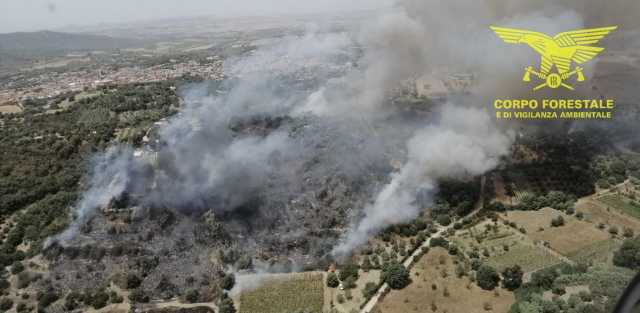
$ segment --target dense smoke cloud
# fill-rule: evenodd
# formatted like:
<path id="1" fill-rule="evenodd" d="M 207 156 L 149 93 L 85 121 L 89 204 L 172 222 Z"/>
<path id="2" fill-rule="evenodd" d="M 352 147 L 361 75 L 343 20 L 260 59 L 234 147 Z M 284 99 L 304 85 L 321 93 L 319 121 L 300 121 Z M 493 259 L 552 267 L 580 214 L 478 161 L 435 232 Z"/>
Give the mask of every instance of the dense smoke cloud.
<path id="1" fill-rule="evenodd" d="M 291 78 L 306 73 L 322 80 L 331 75 L 339 75 L 345 66 L 336 71 L 326 70 L 325 64 L 348 58 L 350 39 L 344 33 L 330 34 L 310 33 L 302 37 L 286 38 L 274 44 L 267 45 L 249 57 L 229 60 L 226 65 L 230 74 L 235 78 L 212 87 L 207 84 L 189 87 L 182 94 L 186 107 L 159 129 L 159 138 L 154 149 L 145 149 L 136 157 L 131 147 L 116 146 L 95 157 L 89 174 L 88 189 L 77 204 L 72 225 L 62 234 L 57 237 L 63 244 L 74 238 L 83 223 L 87 222 L 99 208 L 103 208 L 126 193 L 138 196 L 134 203 L 147 207 L 172 208 L 188 213 L 200 213 L 211 209 L 220 212 L 237 208 L 265 190 L 292 193 L 294 188 L 302 184 L 302 177 L 297 176 L 303 163 L 298 161 L 302 155 L 313 155 L 314 149 L 323 134 L 308 132 L 298 138 L 291 137 L 291 125 L 284 125 L 285 117 L 308 97 L 307 86 L 290 86 Z M 333 159 L 334 164 L 345 167 L 345 172 L 352 170 L 356 160 Z M 336 132 L 342 132 L 339 125 L 335 125 Z M 248 131 L 243 134 L 233 128 Z"/>
<path id="2" fill-rule="evenodd" d="M 72 238 L 80 223 L 126 191 L 143 196 L 138 203 L 145 206 L 174 208 L 181 210 L 233 210 L 259 193 L 296 195 L 308 179 L 299 173 L 321 176 L 337 171 L 349 177 L 362 177 L 369 165 L 388 161 L 385 152 L 403 146 L 407 153 L 398 158 L 406 162 L 388 178 L 388 183 L 371 192 L 370 203 L 356 208 L 354 227 L 334 250 L 335 255 L 345 255 L 378 231 L 392 224 L 413 219 L 422 208 L 415 204 L 416 192 L 436 193 L 438 178 L 477 176 L 496 166 L 500 157 L 508 154 L 512 135 L 497 126 L 484 108 L 491 98 L 530 94 L 530 88 L 519 82 L 523 68 L 538 57 L 532 52 L 515 54 L 490 31 L 489 25 L 529 28 L 551 34 L 590 25 L 594 16 L 576 1 L 562 1 L 552 4 L 533 4 L 529 1 L 492 1 L 458 0 L 444 1 L 400 0 L 392 11 L 364 24 L 358 34 L 311 32 L 303 37 L 286 37 L 259 49 L 252 56 L 228 61 L 227 72 L 233 77 L 217 95 L 203 85 L 184 91 L 185 108 L 160 131 L 161 148 L 144 158 L 133 158 L 131 149 L 117 148 L 108 150 L 91 172 L 90 187 L 76 207 L 78 218 L 60 239 Z M 469 95 L 460 95 L 445 105 L 437 119 L 432 116 L 419 120 L 400 117 L 401 109 L 389 103 L 395 88 L 403 81 L 428 76 L 444 79 L 454 73 L 473 73 L 481 78 Z M 233 126 L 253 119 L 265 120 L 270 131 L 241 133 L 232 130 Z M 283 118 L 316 120 L 323 130 L 281 123 Z M 304 158 L 319 164 L 311 171 Z"/>

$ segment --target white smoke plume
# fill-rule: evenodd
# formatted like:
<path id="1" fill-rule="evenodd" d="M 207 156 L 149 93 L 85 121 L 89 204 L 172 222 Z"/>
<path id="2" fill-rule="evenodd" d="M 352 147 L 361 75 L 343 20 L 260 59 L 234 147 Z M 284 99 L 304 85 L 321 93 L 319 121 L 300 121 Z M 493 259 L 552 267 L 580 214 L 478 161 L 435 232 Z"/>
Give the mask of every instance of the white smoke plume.
<path id="1" fill-rule="evenodd" d="M 89 189 L 83 193 L 76 207 L 75 214 L 75 219 L 67 229 L 55 238 L 64 244 L 67 241 L 73 238 L 79 229 L 87 220 L 91 218 L 98 208 L 106 206 L 114 198 L 122 194 L 126 189 L 131 179 L 130 174 L 132 158 L 132 152 L 130 148 L 123 146 L 112 146 L 103 153 L 95 155 L 91 161 L 91 168 L 89 185 Z M 48 247 L 53 241 L 47 240 L 43 246 Z"/>
<path id="2" fill-rule="evenodd" d="M 345 241 L 335 248 L 334 254 L 339 255 L 347 254 L 359 245 L 366 243 L 369 237 L 387 226 L 408 221 L 416 217 L 422 208 L 415 203 L 418 191 L 425 191 L 431 195 L 437 190 L 437 180 L 441 178 L 461 178 L 481 174 L 497 165 L 501 157 L 507 155 L 513 137 L 496 128 L 490 116 L 482 110 L 474 108 L 466 108 L 449 105 L 442 110 L 440 121 L 416 132 L 415 136 L 407 142 L 408 160 L 400 170 L 392 174 L 391 180 L 376 197 L 374 202 L 364 209 L 364 217 L 347 236 Z"/>

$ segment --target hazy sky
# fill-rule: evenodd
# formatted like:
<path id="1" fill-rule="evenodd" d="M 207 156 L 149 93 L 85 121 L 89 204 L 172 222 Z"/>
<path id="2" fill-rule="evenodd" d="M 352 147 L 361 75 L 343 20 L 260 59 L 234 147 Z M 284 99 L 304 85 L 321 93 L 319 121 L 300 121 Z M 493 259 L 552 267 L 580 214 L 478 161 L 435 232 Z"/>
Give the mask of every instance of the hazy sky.
<path id="1" fill-rule="evenodd" d="M 103 23 L 115 23 L 166 18 L 210 15 L 226 17 L 231 16 L 262 15 L 290 13 L 300 13 L 353 10 L 378 8 L 389 4 L 392 0 L 0 0 L 0 33 L 20 31 L 30 31 L 57 28 L 72 25 L 93 25 Z"/>

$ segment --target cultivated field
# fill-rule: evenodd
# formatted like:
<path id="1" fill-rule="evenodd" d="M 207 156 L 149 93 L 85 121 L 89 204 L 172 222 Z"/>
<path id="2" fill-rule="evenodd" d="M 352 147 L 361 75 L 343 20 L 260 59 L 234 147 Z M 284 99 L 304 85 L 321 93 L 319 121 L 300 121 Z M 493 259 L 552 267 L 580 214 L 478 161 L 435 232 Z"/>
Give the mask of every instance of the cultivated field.
<path id="1" fill-rule="evenodd" d="M 454 260 L 443 248 L 435 248 L 421 258 L 411 270 L 412 283 L 401 291 L 391 291 L 377 306 L 383 313 L 438 312 L 448 312 L 452 313 L 461 312 L 508 312 L 509 308 L 514 301 L 513 293 L 503 289 L 497 289 L 497 292 L 483 290 L 470 281 L 468 277 L 458 278 L 455 274 L 455 267 Z M 491 310 L 485 311 L 485 306 Z"/>
<path id="2" fill-rule="evenodd" d="M 584 213 L 585 220 L 593 223 L 596 225 L 600 223 L 608 225 L 615 225 L 621 228 L 627 227 L 633 229 L 636 233 L 640 232 L 640 221 L 634 218 L 630 218 L 629 216 L 624 214 L 619 211 L 607 208 L 607 205 L 599 201 L 588 199 L 580 199 L 576 205 L 576 211 Z"/>
<path id="3" fill-rule="evenodd" d="M 535 241 L 547 242 L 552 249 L 564 255 L 572 254 L 595 243 L 609 239 L 610 235 L 604 231 L 597 229 L 594 224 L 578 220 L 574 216 L 569 216 L 559 211 L 549 208 L 545 208 L 538 211 L 517 211 L 505 213 L 504 217 L 520 226 L 525 228 L 528 237 Z M 555 227 L 551 227 L 551 220 L 558 216 L 563 216 L 565 222 L 565 226 Z"/>
<path id="4" fill-rule="evenodd" d="M 608 264 L 610 263 L 614 251 L 615 251 L 620 247 L 621 243 L 620 241 L 612 239 L 608 239 L 602 241 L 593 243 L 573 252 L 567 254 L 566 256 L 570 259 L 575 262 L 588 261 L 593 263 Z"/>
<path id="5" fill-rule="evenodd" d="M 516 242 L 523 240 L 523 236 L 517 231 L 501 223 L 494 223 L 490 221 L 484 221 L 466 230 L 458 231 L 451 240 L 466 250 L 470 250 L 474 248 L 486 248 L 490 250 L 497 248 L 501 249 L 504 244 L 512 245 Z"/>
<path id="6" fill-rule="evenodd" d="M 16 105 L 3 105 L 1 106 L 0 107 L 0 114 L 5 113 L 18 113 L 22 112 L 22 108 L 20 106 Z"/>
<path id="7" fill-rule="evenodd" d="M 273 279 L 269 279 L 256 289 L 242 293 L 239 298 L 239 313 L 283 313 L 298 312 L 321 313 L 323 309 L 324 299 L 324 282 L 322 273 L 300 273 L 302 274 L 284 275 L 276 275 Z"/>
<path id="8" fill-rule="evenodd" d="M 520 265 L 525 272 L 534 271 L 552 265 L 558 264 L 561 261 L 542 247 L 536 246 L 530 238 L 513 228 L 502 223 L 494 223 L 490 221 L 485 221 L 471 228 L 467 231 L 458 232 L 452 240 L 467 252 L 476 249 L 489 264 L 500 270 L 515 265 Z M 489 253 L 489 257 L 482 255 L 485 251 Z"/>
<path id="9" fill-rule="evenodd" d="M 551 253 L 540 247 L 524 245 L 518 245 L 511 248 L 507 251 L 498 255 L 492 256 L 487 260 L 490 265 L 501 271 L 507 267 L 518 265 L 522 268 L 524 272 L 531 272 L 554 265 L 558 264 L 562 261 L 551 254 Z"/>
<path id="10" fill-rule="evenodd" d="M 621 212 L 635 218 L 640 218 L 640 206 L 639 206 L 632 202 L 632 200 L 627 197 L 622 195 L 613 194 L 609 194 L 596 198 L 597 200 L 605 205 Z"/>

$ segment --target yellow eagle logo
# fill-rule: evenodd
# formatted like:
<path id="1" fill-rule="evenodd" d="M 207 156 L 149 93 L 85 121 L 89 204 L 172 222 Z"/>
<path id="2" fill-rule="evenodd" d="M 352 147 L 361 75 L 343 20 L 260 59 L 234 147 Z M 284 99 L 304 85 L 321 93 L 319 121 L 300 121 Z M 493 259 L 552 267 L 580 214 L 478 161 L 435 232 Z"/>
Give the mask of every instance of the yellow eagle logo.
<path id="1" fill-rule="evenodd" d="M 531 73 L 543 82 L 532 90 L 538 90 L 546 86 L 555 89 L 561 86 L 571 90 L 575 89 L 565 81 L 576 74 L 577 81 L 581 82 L 585 80 L 582 67 L 578 66 L 571 70 L 572 61 L 579 65 L 591 60 L 605 49 L 601 47 L 589 46 L 596 44 L 612 31 L 617 29 L 617 26 L 577 30 L 559 33 L 554 38 L 542 33 L 520 29 L 491 26 L 490 28 L 506 43 L 517 44 L 524 43 L 528 45 L 541 55 L 540 67 L 539 71 L 535 71 L 532 66 L 526 67 L 523 81 L 527 82 L 531 81 Z M 555 64 L 556 72 L 551 71 Z"/>

